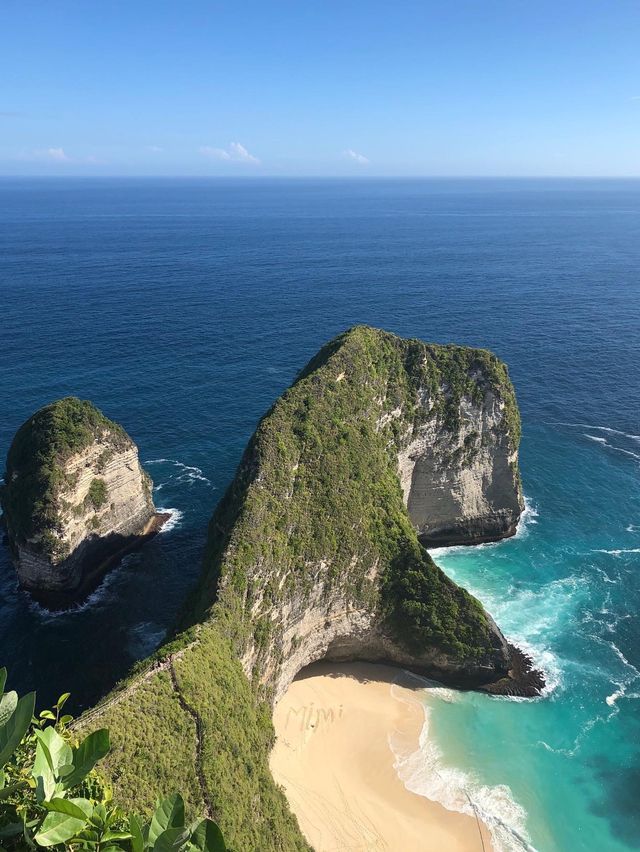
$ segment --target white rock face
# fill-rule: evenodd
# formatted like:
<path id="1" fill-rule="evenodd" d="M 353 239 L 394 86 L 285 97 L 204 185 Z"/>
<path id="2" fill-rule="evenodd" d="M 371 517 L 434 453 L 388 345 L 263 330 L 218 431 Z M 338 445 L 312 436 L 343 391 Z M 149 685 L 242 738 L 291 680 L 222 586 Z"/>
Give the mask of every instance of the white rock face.
<path id="1" fill-rule="evenodd" d="M 419 427 L 399 454 L 398 468 L 405 504 L 422 541 L 427 546 L 446 546 L 458 544 L 472 544 L 497 540 L 514 534 L 521 513 L 524 507 L 517 467 L 517 450 L 513 449 L 503 425 L 504 404 L 489 390 L 480 403 L 463 396 L 460 407 L 460 428 L 453 433 L 445 429 L 435 416 Z"/>
<path id="2" fill-rule="evenodd" d="M 21 585 L 28 590 L 38 593 L 75 593 L 104 567 L 104 563 L 129 546 L 139 537 L 148 534 L 152 529 L 156 515 L 151 496 L 151 481 L 139 464 L 137 447 L 130 440 L 124 449 L 116 448 L 106 431 L 101 438 L 82 451 L 70 457 L 64 467 L 65 483 L 58 493 L 55 537 L 60 541 L 56 557 L 44 557 L 39 550 L 37 537 L 17 546 L 17 572 Z"/>

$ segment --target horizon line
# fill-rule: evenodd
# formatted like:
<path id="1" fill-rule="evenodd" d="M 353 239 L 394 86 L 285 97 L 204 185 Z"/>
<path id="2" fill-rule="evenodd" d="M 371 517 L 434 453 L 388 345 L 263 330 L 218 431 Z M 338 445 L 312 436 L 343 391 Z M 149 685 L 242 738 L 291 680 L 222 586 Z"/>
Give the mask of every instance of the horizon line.
<path id="1" fill-rule="evenodd" d="M 0 180 L 33 179 L 50 179 L 54 180 L 75 179 L 83 180 L 88 179 L 111 180 L 129 179 L 226 180 L 352 180 L 356 181 L 369 180 L 640 180 L 640 174 L 620 175 L 595 174 L 591 175 L 555 175 L 506 174 L 484 175 L 470 174 L 432 175 L 428 174 L 404 175 L 400 174 L 388 175 L 300 174 L 234 174 L 221 174 L 217 175 L 205 174 L 55 174 L 48 173 L 30 174 L 0 174 Z"/>

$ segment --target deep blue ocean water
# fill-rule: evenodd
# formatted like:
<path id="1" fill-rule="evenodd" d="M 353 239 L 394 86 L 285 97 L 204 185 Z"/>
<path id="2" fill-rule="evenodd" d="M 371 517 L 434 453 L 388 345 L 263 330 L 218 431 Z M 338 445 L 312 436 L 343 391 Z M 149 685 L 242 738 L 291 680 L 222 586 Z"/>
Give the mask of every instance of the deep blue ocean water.
<path id="1" fill-rule="evenodd" d="M 357 322 L 436 342 L 456 342 L 490 348 L 508 362 L 524 418 L 520 467 L 530 510 L 517 538 L 494 546 L 440 552 L 435 556 L 451 575 L 481 597 L 508 635 L 528 647 L 549 674 L 551 690 L 533 703 L 434 691 L 423 764 L 437 768 L 448 789 L 468 794 L 509 848 L 516 833 L 540 851 L 640 849 L 640 368 L 640 181 L 52 180 L 0 180 L 0 454 L 4 455 L 18 426 L 38 407 L 67 393 L 90 399 L 131 433 L 156 484 L 156 505 L 177 510 L 173 525 L 111 574 L 83 608 L 59 615 L 46 614 L 18 591 L 5 547 L 0 552 L 0 657 L 17 689 L 38 686 L 42 703 L 69 688 L 79 709 L 94 700 L 162 639 L 198 575 L 206 522 L 229 481 L 258 419 L 324 341 Z M 412 783 L 429 787 L 416 767 Z"/>

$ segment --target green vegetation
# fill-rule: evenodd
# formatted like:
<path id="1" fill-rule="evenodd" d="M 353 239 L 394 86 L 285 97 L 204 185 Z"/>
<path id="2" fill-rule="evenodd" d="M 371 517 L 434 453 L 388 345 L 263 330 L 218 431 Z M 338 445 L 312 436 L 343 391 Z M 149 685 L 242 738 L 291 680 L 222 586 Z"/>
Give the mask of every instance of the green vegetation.
<path id="1" fill-rule="evenodd" d="M 211 519 L 201 580 L 186 609 L 182 624 L 189 628 L 142 665 L 99 706 L 81 719 L 82 730 L 108 724 L 114 746 L 102 767 L 124 805 L 150 816 L 155 798 L 176 778 L 180 784 L 188 814 L 208 812 L 216 817 L 230 845 L 243 852 L 295 852 L 309 849 L 269 772 L 268 759 L 274 736 L 270 716 L 270 688 L 286 655 L 281 614 L 288 605 L 301 612 L 313 595 L 329 602 L 335 594 L 347 607 L 371 612 L 395 641 L 416 655 L 432 648 L 460 663 L 492 658 L 494 637 L 481 604 L 443 575 L 420 544 L 406 511 L 397 474 L 397 455 L 426 416 L 437 416 L 440 429 L 457 429 L 461 397 L 468 395 L 477 401 L 490 391 L 504 402 L 505 426 L 515 449 L 519 439 L 519 416 L 506 369 L 491 353 L 454 346 L 433 346 L 358 326 L 326 345 L 261 421 L 244 455 L 235 478 Z M 246 678 L 241 663 L 250 659 L 253 682 Z M 429 397 L 431 414 L 426 413 L 425 397 Z"/>
<path id="2" fill-rule="evenodd" d="M 185 822 L 184 801 L 179 794 L 159 800 L 147 823 L 134 814 L 128 815 L 112 801 L 111 792 L 93 767 L 110 752 L 109 734 L 106 729 L 95 730 L 76 744 L 69 727 L 73 717 L 61 713 L 69 695 L 63 694 L 52 709 L 43 711 L 34 719 L 35 692 L 19 698 L 15 692 L 4 692 L 6 669 L 0 669 L 0 848 L 6 851 L 43 848 L 64 852 L 220 852 L 227 850 L 220 828 L 210 819 L 197 820 L 190 825 Z"/>
<path id="3" fill-rule="evenodd" d="M 356 327 L 324 347 L 262 421 L 245 454 L 237 477 L 218 507 L 211 522 L 203 577 L 192 605 L 194 622 L 206 617 L 220 583 L 220 597 L 213 611 L 236 641 L 240 654 L 251 637 L 269 658 L 272 654 L 268 615 L 277 595 L 306 594 L 318 580 L 316 565 L 321 562 L 330 566 L 323 578 L 327 594 L 337 585 L 354 608 L 376 608 L 398 640 L 413 652 L 434 644 L 456 659 L 474 659 L 492 651 L 491 635 L 482 607 L 468 593 L 447 579 L 420 544 L 404 507 L 397 472 L 397 451 L 428 410 L 419 398 L 426 388 L 444 429 L 457 429 L 461 396 L 479 399 L 489 390 L 504 400 L 506 425 L 515 447 L 519 439 L 519 416 L 506 369 L 491 352 L 462 347 L 429 345 L 365 327 Z M 368 579 L 377 568 L 383 579 L 379 585 Z M 380 415 L 388 416 L 381 426 Z"/>
<path id="4" fill-rule="evenodd" d="M 17 432 L 8 454 L 4 482 L 0 497 L 11 541 L 22 544 L 28 540 L 38 542 L 41 552 L 52 558 L 63 558 L 60 540 L 57 536 L 58 496 L 62 487 L 74 486 L 64 474 L 64 464 L 71 456 L 87 447 L 99 436 L 108 435 L 110 444 L 115 448 L 124 448 L 131 442 L 122 427 L 108 419 L 89 402 L 68 396 L 41 409 L 25 422 Z M 102 503 L 93 501 L 106 498 L 97 484 L 91 500 L 97 508 Z"/>
<path id="5" fill-rule="evenodd" d="M 105 481 L 99 478 L 94 478 L 91 483 L 85 500 L 96 509 L 101 508 L 105 503 L 107 501 L 108 493 Z"/>
<path id="6" fill-rule="evenodd" d="M 243 852 L 309 852 L 283 794 L 274 783 L 268 767 L 268 756 L 275 740 L 269 705 L 257 700 L 228 641 L 214 621 L 183 635 L 157 653 L 100 705 L 79 721 L 83 730 L 91 729 L 96 722 L 109 727 L 114 747 L 102 766 L 123 806 L 150 816 L 155 799 L 178 781 L 189 817 L 205 812 L 213 814 L 230 846 Z"/>

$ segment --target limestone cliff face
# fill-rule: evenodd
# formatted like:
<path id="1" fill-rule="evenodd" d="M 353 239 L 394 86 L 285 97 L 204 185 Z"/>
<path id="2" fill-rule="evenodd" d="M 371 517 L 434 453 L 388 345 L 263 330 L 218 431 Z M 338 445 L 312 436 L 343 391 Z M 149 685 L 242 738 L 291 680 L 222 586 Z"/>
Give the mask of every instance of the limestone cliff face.
<path id="1" fill-rule="evenodd" d="M 41 409 L 21 427 L 9 451 L 2 500 L 8 536 L 21 586 L 46 602 L 62 603 L 86 591 L 115 556 L 152 531 L 156 517 L 151 495 L 151 481 L 139 464 L 137 447 L 121 427 L 106 418 L 88 402 L 67 398 Z"/>
<path id="2" fill-rule="evenodd" d="M 400 448 L 398 453 L 399 473 L 405 504 L 422 544 L 433 547 L 494 541 L 514 534 L 524 506 L 518 472 L 517 442 L 506 426 L 505 403 L 492 388 L 485 372 L 479 367 L 472 378 L 482 390 L 480 398 L 463 395 L 459 400 L 458 425 L 455 430 L 448 429 L 435 412 L 411 434 L 409 442 Z M 425 394 L 422 404 L 431 412 L 431 399 Z"/>

